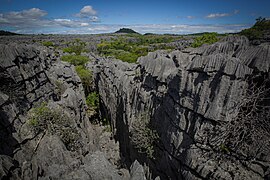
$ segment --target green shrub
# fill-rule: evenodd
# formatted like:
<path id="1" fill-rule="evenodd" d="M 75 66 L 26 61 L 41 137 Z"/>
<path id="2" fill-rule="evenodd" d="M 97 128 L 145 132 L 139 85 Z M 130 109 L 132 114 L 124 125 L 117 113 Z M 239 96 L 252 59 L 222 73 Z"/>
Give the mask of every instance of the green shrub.
<path id="1" fill-rule="evenodd" d="M 85 46 L 86 48 L 86 43 L 81 41 L 80 39 L 76 39 L 73 41 L 68 43 L 68 47 L 63 49 L 63 52 L 72 53 L 76 53 L 74 54 L 79 55 L 83 52 L 86 52 Z"/>
<path id="2" fill-rule="evenodd" d="M 147 35 L 147 36 L 135 34 L 127 34 L 129 35 L 119 37 L 115 40 L 107 42 L 103 42 L 97 45 L 97 49 L 99 53 L 105 56 L 112 56 L 123 61 L 131 63 L 135 63 L 139 57 L 147 55 L 147 53 L 158 49 L 172 49 L 172 47 L 166 45 L 166 43 L 172 42 L 178 39 L 179 39 L 179 37 L 175 37 L 168 35 Z M 152 46 L 153 45 L 157 48 L 151 48 Z"/>
<path id="3" fill-rule="evenodd" d="M 55 93 L 59 96 L 60 96 L 65 92 L 66 88 L 63 82 L 59 80 L 57 80 L 54 82 L 55 86 Z"/>
<path id="4" fill-rule="evenodd" d="M 29 119 L 28 118 L 28 123 L 36 133 L 44 132 L 46 131 L 52 134 L 54 134 L 58 135 L 69 150 L 76 150 L 77 146 L 77 143 L 76 143 L 79 139 L 79 135 L 77 129 L 72 125 L 72 121 L 70 117 L 69 117 L 62 111 L 58 109 L 50 109 L 47 105 L 46 103 L 42 103 L 39 107 L 33 108 L 29 111 L 28 115 Z"/>
<path id="5" fill-rule="evenodd" d="M 87 95 L 88 91 L 89 93 L 93 82 L 93 76 L 91 71 L 87 69 L 82 65 L 79 65 L 75 67 L 77 73 L 81 80 Z"/>
<path id="6" fill-rule="evenodd" d="M 256 29 L 252 28 L 250 29 L 248 29 L 242 30 L 240 34 L 245 36 L 249 39 L 251 40 L 258 39 L 262 37 L 262 32 Z"/>
<path id="7" fill-rule="evenodd" d="M 92 72 L 86 69 L 85 66 L 85 62 L 86 64 L 89 60 L 90 59 L 86 56 L 76 55 L 65 55 L 61 57 L 62 60 L 70 63 L 74 65 L 77 73 L 81 80 L 83 85 L 86 92 L 86 94 L 91 91 L 90 90 L 92 85 Z"/>
<path id="8" fill-rule="evenodd" d="M 218 41 L 219 40 L 217 36 L 219 34 L 215 33 L 205 33 L 205 34 L 196 38 L 195 39 L 192 45 L 191 46 L 195 48 L 198 47 L 202 46 L 204 44 L 212 44 Z"/>
<path id="9" fill-rule="evenodd" d="M 43 45 L 44 46 L 49 47 L 50 46 L 54 46 L 54 43 L 50 41 L 46 41 L 42 43 Z"/>
<path id="10" fill-rule="evenodd" d="M 126 52 L 122 52 L 122 53 L 117 54 L 119 55 L 115 55 L 116 58 L 121 60 L 125 62 L 134 63 L 136 62 L 139 56 L 140 55 L 138 55 L 134 53 Z"/>
<path id="11" fill-rule="evenodd" d="M 76 66 L 81 65 L 83 65 L 89 61 L 89 58 L 87 56 L 75 55 L 65 55 L 61 57 L 61 60 L 64 61 L 68 62 Z"/>
<path id="12" fill-rule="evenodd" d="M 240 32 L 240 34 L 245 36 L 250 40 L 260 39 L 264 37 L 263 36 L 264 31 L 269 31 L 270 27 L 270 21 L 265 19 L 266 18 L 258 17 L 260 18 L 256 19 L 256 22 L 253 27 L 249 28 L 250 29 L 245 29 Z"/>
<path id="13" fill-rule="evenodd" d="M 95 109 L 98 109 L 99 105 L 99 95 L 95 92 L 93 92 L 89 94 L 86 99 L 86 104 L 89 106 L 87 107 L 91 107 Z"/>
<path id="14" fill-rule="evenodd" d="M 159 137 L 157 132 L 156 131 L 152 129 L 150 122 L 150 118 L 148 114 L 144 113 L 143 113 L 136 119 L 132 125 L 131 136 L 131 142 L 136 149 L 141 153 L 146 154 L 148 158 L 154 158 L 154 145 L 155 141 L 157 141 Z"/>

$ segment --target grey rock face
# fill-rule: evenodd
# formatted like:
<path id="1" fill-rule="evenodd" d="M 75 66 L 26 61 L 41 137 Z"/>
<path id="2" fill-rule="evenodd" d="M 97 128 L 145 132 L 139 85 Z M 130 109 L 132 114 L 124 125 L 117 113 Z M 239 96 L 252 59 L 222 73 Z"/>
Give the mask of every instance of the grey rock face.
<path id="1" fill-rule="evenodd" d="M 103 110 L 111 122 L 116 137 L 119 141 L 122 154 L 130 165 L 137 157 L 141 162 L 145 162 L 145 157 L 138 153 L 130 143 L 130 135 L 132 124 L 140 113 L 146 113 L 150 115 L 152 127 L 158 131 L 160 141 L 155 144 L 160 148 L 156 148 L 154 161 L 148 161 L 154 173 L 164 179 L 265 179 L 269 171 L 269 162 L 262 159 L 243 159 L 232 153 L 226 154 L 221 152 L 216 143 L 216 139 L 220 138 L 226 124 L 236 116 L 238 112 L 235 108 L 239 102 L 248 85 L 246 78 L 255 72 L 269 73 L 270 45 L 265 43 L 258 46 L 251 46 L 245 37 L 229 36 L 221 41 L 214 44 L 195 49 L 193 48 L 168 53 L 161 51 L 150 53 L 145 57 L 140 57 L 137 64 L 129 64 L 115 60 L 105 59 L 96 57 L 96 61 L 88 65 L 94 72 L 95 78 L 101 99 Z M 265 152 L 267 157 L 270 152 Z M 214 132 L 216 136 L 211 136 Z"/>
<path id="2" fill-rule="evenodd" d="M 142 164 L 141 166 L 137 160 L 135 160 L 132 165 L 131 168 L 131 173 L 130 171 L 131 176 L 131 180 L 146 180 L 144 170 Z"/>
<path id="3" fill-rule="evenodd" d="M 85 165 L 84 166 L 85 170 L 91 175 L 91 178 L 97 180 L 110 179 L 114 180 L 123 179 L 105 157 L 105 156 L 102 152 L 98 152 L 98 151 L 90 155 L 86 156 L 86 157 L 83 162 L 84 162 Z"/>
<path id="4" fill-rule="evenodd" d="M 115 179 L 125 179 L 117 174 L 116 170 L 102 154 L 98 154 L 98 156 L 91 155 L 98 147 L 94 146 L 95 133 L 90 123 L 86 114 L 86 108 L 84 90 L 80 79 L 76 73 L 74 67 L 67 63 L 63 62 L 48 49 L 41 47 L 35 47 L 23 44 L 9 44 L 5 45 L 1 44 L 0 47 L 0 151 L 0 178 L 15 179 L 101 179 L 113 177 Z M 31 122 L 31 113 L 33 108 L 40 107 L 43 102 L 47 102 L 46 106 L 53 112 L 59 112 L 53 115 L 65 117 L 62 122 L 57 122 L 47 121 L 44 129 L 35 130 L 33 127 L 36 122 Z M 67 142 L 74 137 L 79 137 L 73 142 L 75 147 L 69 147 Z M 94 173 L 94 167 L 99 169 L 102 174 Z M 102 171 L 106 165 L 106 171 Z"/>

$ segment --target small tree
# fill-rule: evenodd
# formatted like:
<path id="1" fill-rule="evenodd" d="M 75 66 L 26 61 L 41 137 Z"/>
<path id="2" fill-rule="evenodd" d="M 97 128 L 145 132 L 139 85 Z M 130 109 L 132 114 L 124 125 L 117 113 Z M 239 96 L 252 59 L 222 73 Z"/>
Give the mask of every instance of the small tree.
<path id="1" fill-rule="evenodd" d="M 159 137 L 157 132 L 156 131 L 152 129 L 150 122 L 150 115 L 146 113 L 142 113 L 144 114 L 140 114 L 138 118 L 136 119 L 132 125 L 131 136 L 131 142 L 133 145 L 138 151 L 140 153 L 146 154 L 148 158 L 154 158 L 154 145 L 155 141 L 157 141 Z"/>
<path id="2" fill-rule="evenodd" d="M 263 159 L 266 154 L 269 154 L 270 142 L 270 99 L 269 95 L 270 91 L 269 86 L 269 80 L 268 78 L 262 82 L 254 79 L 249 80 L 250 84 L 248 88 L 243 95 L 241 99 L 235 108 L 238 112 L 237 116 L 230 121 L 226 126 L 225 130 L 222 135 L 221 140 L 222 138 L 221 146 L 225 147 L 238 154 L 248 159 L 255 158 Z"/>

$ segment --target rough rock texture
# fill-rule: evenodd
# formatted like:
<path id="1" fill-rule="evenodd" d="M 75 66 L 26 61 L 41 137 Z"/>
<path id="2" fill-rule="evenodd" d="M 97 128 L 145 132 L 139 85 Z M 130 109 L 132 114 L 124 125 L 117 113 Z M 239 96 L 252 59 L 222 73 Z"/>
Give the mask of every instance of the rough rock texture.
<path id="1" fill-rule="evenodd" d="M 102 101 L 102 112 L 110 119 L 116 138 L 120 143 L 121 152 L 126 163 L 130 165 L 135 159 L 148 163 L 155 175 L 159 175 L 161 179 L 262 179 L 269 178 L 270 148 L 262 153 L 264 158 L 245 159 L 232 152 L 228 153 L 221 152 L 226 148 L 216 142 L 227 123 L 237 115 L 236 106 L 239 102 L 248 85 L 246 77 L 251 76 L 255 73 L 269 73 L 270 45 L 265 43 L 258 46 L 251 46 L 245 37 L 229 36 L 221 41 L 214 44 L 195 49 L 192 48 L 168 53 L 161 51 L 150 53 L 145 57 L 139 59 L 137 64 L 129 64 L 115 60 L 96 57 L 96 61 L 87 66 L 94 71 L 96 84 Z M 155 160 L 149 159 L 136 151 L 130 142 L 130 134 L 133 123 L 138 115 L 146 112 L 150 116 L 152 127 L 158 131 L 160 141 L 155 143 Z M 258 147 L 250 147 L 255 149 Z"/>
<path id="2" fill-rule="evenodd" d="M 80 79 L 76 73 L 74 67 L 67 63 L 61 62 L 57 56 L 47 48 L 28 45 L 11 43 L 7 45 L 0 44 L 0 148 L 0 179 L 102 179 L 106 178 L 121 179 L 125 179 L 116 173 L 116 169 L 109 162 L 102 153 L 92 153 L 99 148 L 94 142 L 96 136 L 86 114 L 86 109 L 85 98 L 82 84 Z M 33 109 L 41 107 L 43 102 L 47 102 L 46 105 L 52 112 L 59 112 L 54 114 L 57 117 L 64 117 L 63 121 L 58 122 L 54 122 L 53 118 L 48 120 L 44 126 L 47 127 L 39 130 L 33 128 L 38 121 L 31 121 L 31 113 Z M 96 174 L 94 167 L 98 169 L 103 174 Z M 105 165 L 107 171 L 102 171 Z M 73 142 L 68 141 L 75 137 Z M 71 144 L 75 146 L 68 146 Z"/>
<path id="3" fill-rule="evenodd" d="M 131 173 L 130 171 L 131 176 L 131 180 L 146 180 L 144 172 L 143 166 L 139 164 L 140 163 L 136 160 L 135 160 L 131 167 Z"/>

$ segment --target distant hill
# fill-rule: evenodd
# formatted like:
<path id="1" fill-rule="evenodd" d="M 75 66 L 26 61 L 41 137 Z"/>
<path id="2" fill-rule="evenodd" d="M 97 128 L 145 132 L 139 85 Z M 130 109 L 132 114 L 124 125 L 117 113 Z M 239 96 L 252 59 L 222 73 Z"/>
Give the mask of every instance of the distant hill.
<path id="1" fill-rule="evenodd" d="M 7 31 L 1 30 L 0 31 L 0 36 L 4 36 L 15 35 L 21 35 L 19 34 Z"/>
<path id="2" fill-rule="evenodd" d="M 134 34 L 139 34 L 139 33 L 131 29 L 127 28 L 121 28 L 121 29 L 115 32 L 116 33 L 121 33 Z"/>

